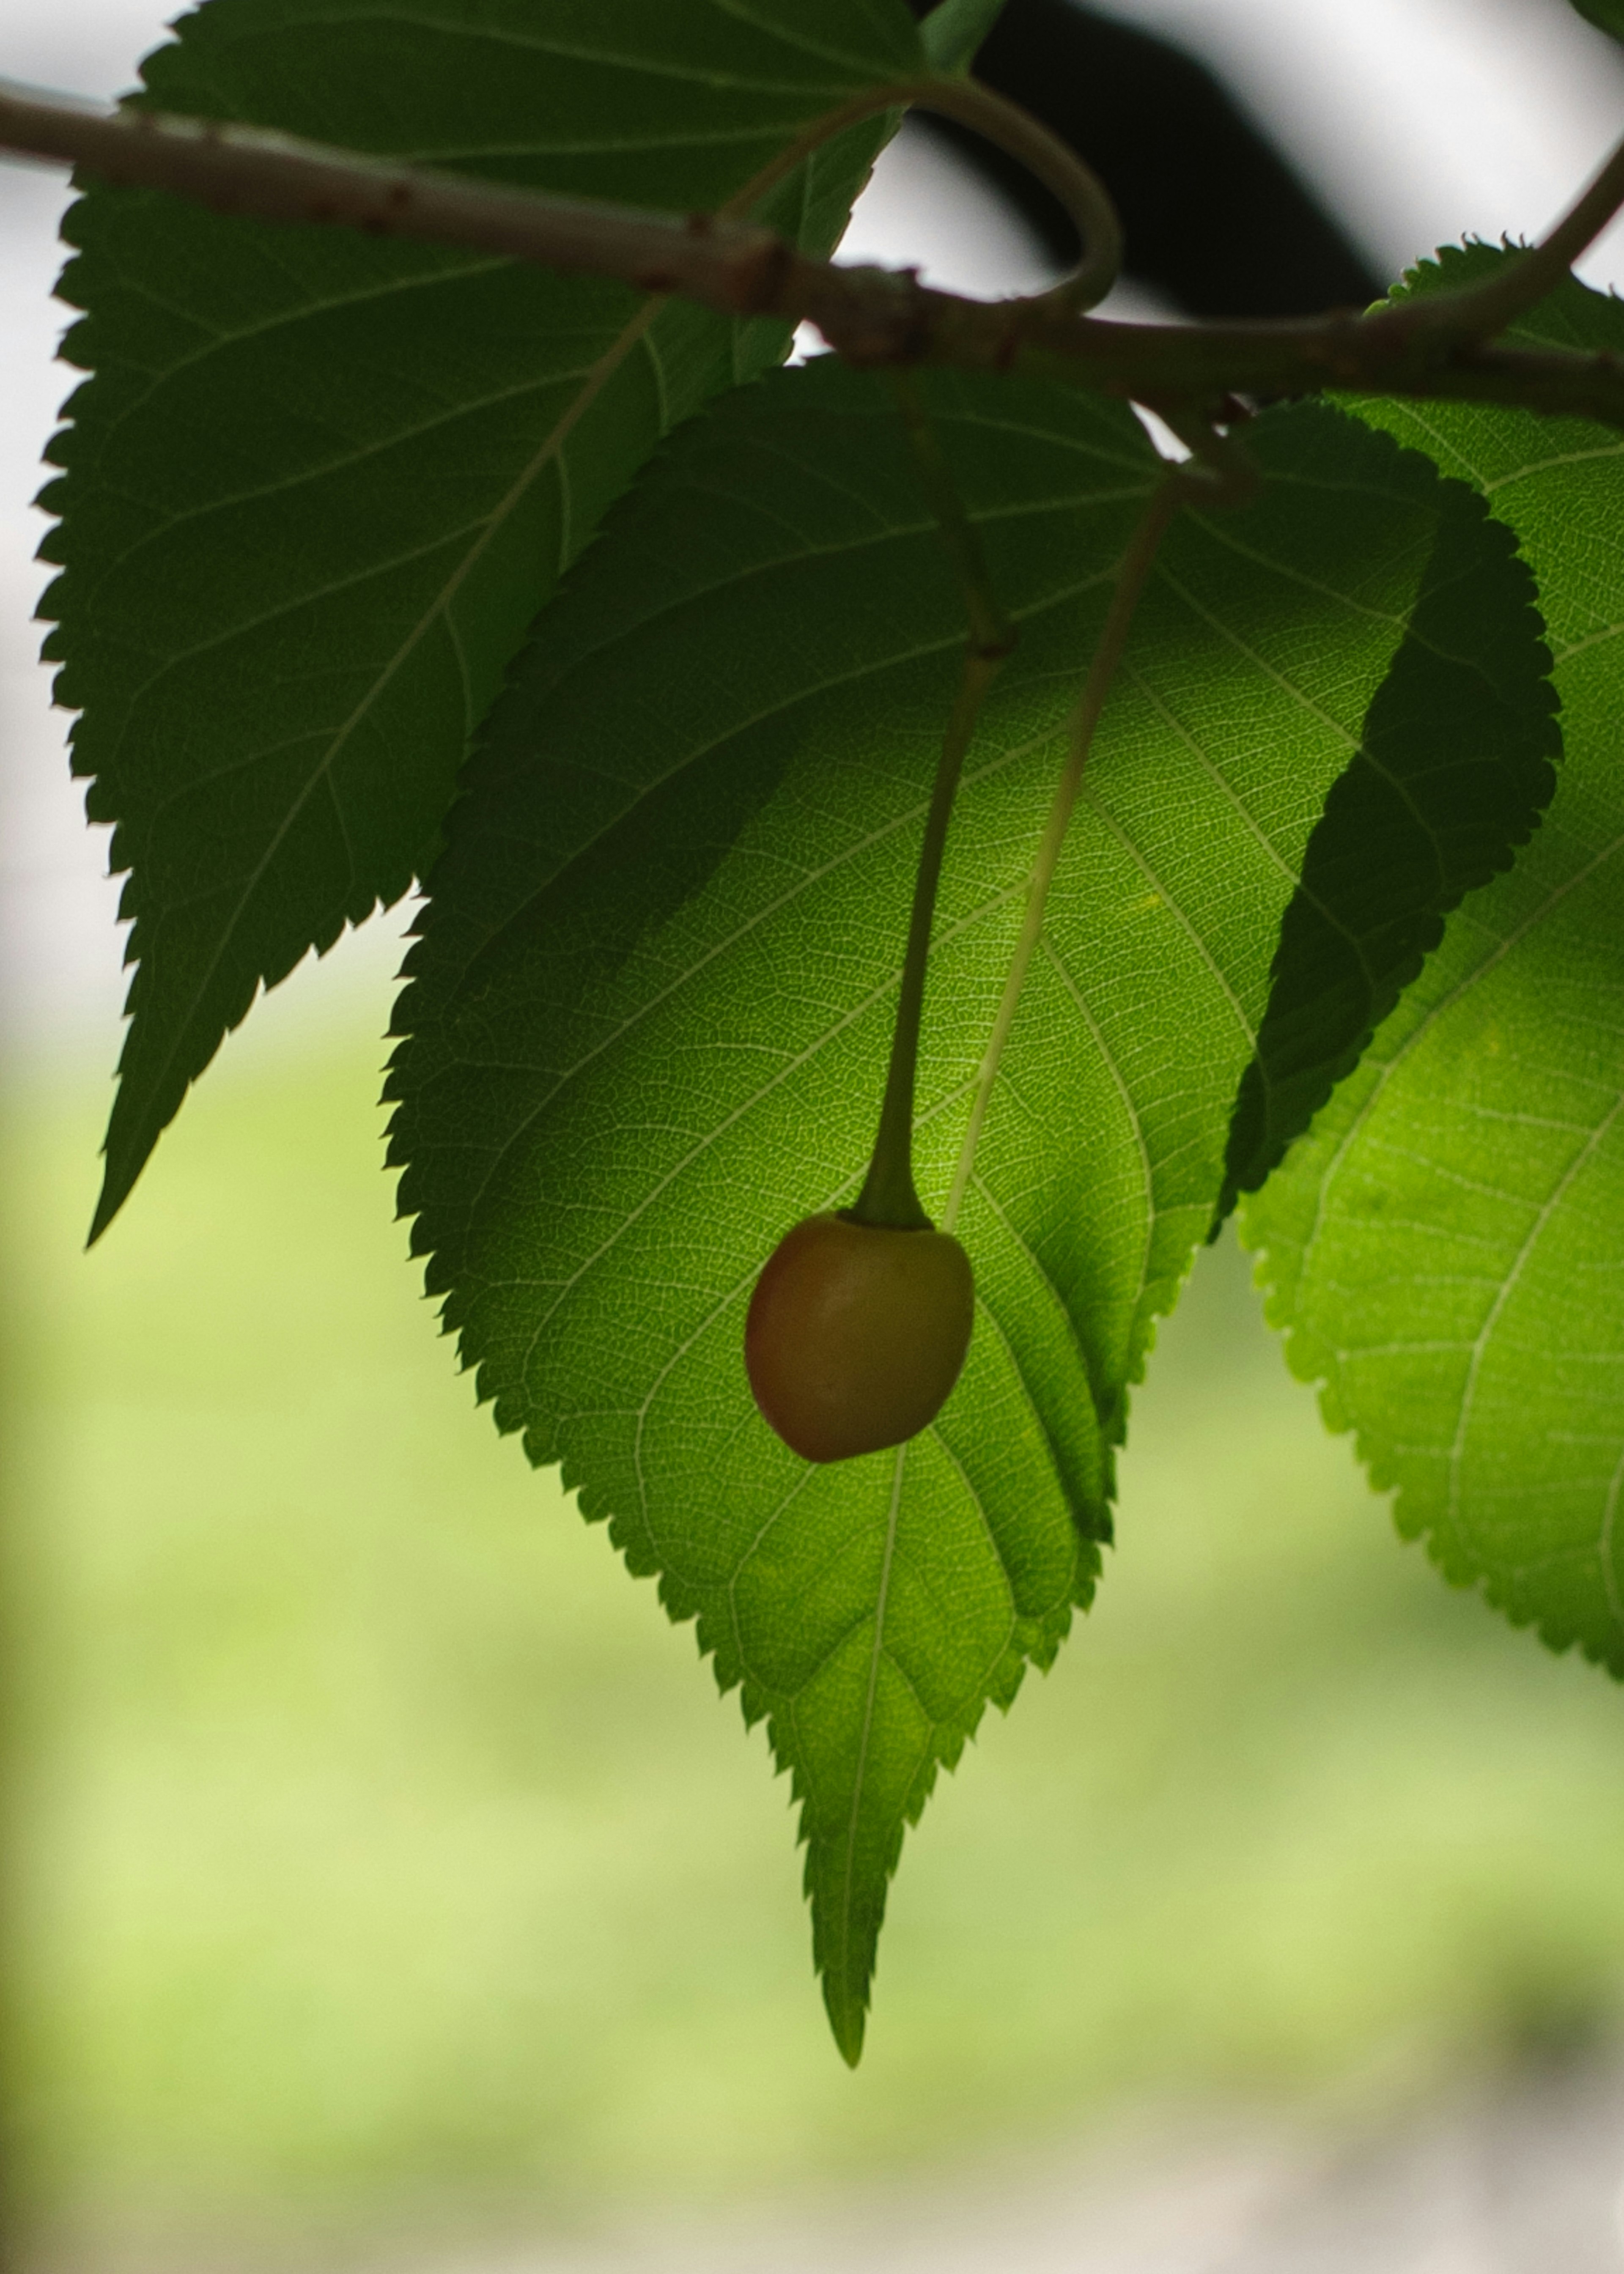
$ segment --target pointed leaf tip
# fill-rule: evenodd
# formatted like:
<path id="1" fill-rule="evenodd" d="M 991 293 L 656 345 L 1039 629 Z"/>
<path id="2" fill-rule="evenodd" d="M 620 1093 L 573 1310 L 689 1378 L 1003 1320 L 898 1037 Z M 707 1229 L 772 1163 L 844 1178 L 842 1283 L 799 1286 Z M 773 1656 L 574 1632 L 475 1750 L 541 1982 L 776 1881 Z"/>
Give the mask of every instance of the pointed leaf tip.
<path id="1" fill-rule="evenodd" d="M 867 2007 L 861 1999 L 838 1999 L 826 1977 L 824 1987 L 824 2002 L 832 2036 L 843 2060 L 853 2072 L 860 2066 L 866 2035 Z"/>
<path id="2" fill-rule="evenodd" d="M 890 403 L 867 377 L 828 358 L 738 391 L 681 429 L 615 510 L 513 675 L 466 777 L 398 1010 L 393 1143 L 415 1239 L 501 1427 L 523 1429 L 533 1460 L 561 1459 L 634 1571 L 650 1573 L 795 1777 L 819 1975 L 841 2058 L 856 2062 L 887 1888 L 906 1833 L 991 1704 L 1009 1706 L 1028 1663 L 1048 1664 L 1094 1587 L 1128 1386 L 1218 1196 L 1229 1112 L 1267 996 L 1269 956 L 1319 802 L 1342 771 L 1410 617 L 1435 531 L 1435 476 L 1350 419 L 1310 406 L 1265 414 L 1252 440 L 1269 480 L 1244 520 L 1177 523 L 1133 636 L 1132 673 L 1107 716 L 959 1228 L 977 1275 L 978 1324 L 955 1395 L 906 1452 L 808 1467 L 775 1440 L 752 1404 L 741 1353 L 748 1293 L 774 1241 L 800 1216 L 854 1198 L 869 1152 L 918 841 L 963 644 L 963 613 Z M 1023 629 L 966 769 L 950 844 L 921 1083 L 917 1163 L 927 1208 L 945 1191 L 1056 767 L 1064 708 L 1097 633 L 1111 573 L 1161 471 L 1125 405 L 992 375 L 927 374 L 921 384 L 1003 600 Z"/>

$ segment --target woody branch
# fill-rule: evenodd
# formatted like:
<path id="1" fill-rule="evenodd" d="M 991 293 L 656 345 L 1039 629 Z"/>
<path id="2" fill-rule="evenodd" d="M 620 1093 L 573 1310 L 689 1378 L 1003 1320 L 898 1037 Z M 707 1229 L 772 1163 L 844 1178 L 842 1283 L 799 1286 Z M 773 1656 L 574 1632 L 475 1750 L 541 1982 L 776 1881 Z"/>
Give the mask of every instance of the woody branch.
<path id="1" fill-rule="evenodd" d="M 1228 393 L 1289 395 L 1331 390 L 1492 403 L 1583 417 L 1624 430 L 1624 363 L 1613 356 L 1524 348 L 1492 336 L 1546 292 L 1624 201 L 1623 147 L 1544 242 L 1481 287 L 1427 296 L 1364 314 L 1346 309 L 1281 321 L 1145 326 L 1079 315 L 1063 293 L 984 304 L 921 286 L 914 275 L 812 260 L 769 229 L 727 214 L 677 215 L 521 192 L 254 129 L 127 107 L 109 110 L 0 81 L 0 152 L 80 167 L 112 184 L 163 190 L 225 214 L 267 222 L 334 225 L 505 255 L 562 272 L 615 279 L 644 292 L 680 294 L 723 313 L 810 321 L 844 358 L 864 366 L 944 365 L 1023 373 L 1208 416 Z M 931 100 L 924 84 L 876 91 L 876 100 Z"/>

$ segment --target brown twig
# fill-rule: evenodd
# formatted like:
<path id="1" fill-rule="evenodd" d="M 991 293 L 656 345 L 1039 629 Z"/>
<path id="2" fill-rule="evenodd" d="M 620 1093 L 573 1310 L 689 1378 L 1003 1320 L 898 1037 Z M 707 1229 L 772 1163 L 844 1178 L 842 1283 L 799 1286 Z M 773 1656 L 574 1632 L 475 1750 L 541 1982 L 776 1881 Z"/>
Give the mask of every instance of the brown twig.
<path id="1" fill-rule="evenodd" d="M 867 366 L 943 365 L 1041 375 L 1131 399 L 1180 403 L 1208 419 L 1227 393 L 1287 396 L 1329 389 L 1496 403 L 1580 416 L 1624 429 L 1624 365 L 1614 356 L 1461 343 L 1469 317 L 1479 342 L 1505 304 L 1475 287 L 1360 315 L 1351 310 L 1275 322 L 1154 326 L 1119 324 L 1077 314 L 1049 296 L 985 305 L 922 287 L 914 275 L 810 260 L 768 229 L 712 215 L 678 216 L 518 192 L 417 166 L 396 164 L 261 131 L 131 109 L 108 112 L 0 82 L 0 150 L 82 166 L 112 182 L 167 190 L 225 213 L 268 222 L 333 224 L 501 254 L 565 272 L 616 278 L 646 292 L 677 292 L 725 313 L 810 320 L 847 360 Z M 1598 229 L 1620 183 L 1613 166 L 1546 243 L 1553 260 L 1581 230 Z M 1520 271 L 1510 297 L 1549 284 L 1545 267 Z"/>
<path id="2" fill-rule="evenodd" d="M 1077 269 L 1040 297 L 1042 302 L 1079 311 L 1098 304 L 1116 280 L 1122 260 L 1122 231 L 1114 204 L 1095 174 L 1068 147 L 1030 114 L 968 77 L 933 75 L 869 89 L 813 121 L 719 209 L 724 218 L 747 218 L 767 192 L 841 130 L 887 109 L 916 107 L 967 125 L 1019 162 L 1057 199 L 1077 228 L 1084 247 Z"/>
<path id="3" fill-rule="evenodd" d="M 1545 237 L 1514 261 L 1477 283 L 1450 291 L 1408 297 L 1395 305 L 1375 312 L 1370 321 L 1394 337 L 1433 350 L 1443 343 L 1464 346 L 1492 339 L 1554 289 L 1624 203 L 1624 143 L 1620 143 L 1597 176 Z"/>

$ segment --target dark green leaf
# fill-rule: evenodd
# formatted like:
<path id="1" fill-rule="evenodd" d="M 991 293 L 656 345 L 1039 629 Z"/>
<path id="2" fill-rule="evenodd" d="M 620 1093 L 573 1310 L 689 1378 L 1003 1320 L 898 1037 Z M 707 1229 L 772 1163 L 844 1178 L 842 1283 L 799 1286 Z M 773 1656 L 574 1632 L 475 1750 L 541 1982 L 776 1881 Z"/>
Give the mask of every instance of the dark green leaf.
<path id="1" fill-rule="evenodd" d="M 65 232 L 79 250 L 60 289 L 86 314 L 66 352 L 96 376 L 73 396 L 45 502 L 64 519 L 44 549 L 67 569 L 48 595 L 60 700 L 82 710 L 73 751 L 94 818 L 114 822 L 138 964 L 97 1229 L 119 1206 L 166 1121 L 258 990 L 403 891 L 429 857 L 467 741 L 553 584 L 663 431 L 784 350 L 781 325 L 739 325 L 616 286 L 417 245 L 229 221 L 157 194 L 95 187 L 72 208 Z M 149 99 L 169 109 L 253 122 L 517 184 L 685 209 L 720 203 L 810 120 L 865 86 L 919 70 L 917 34 L 899 0 L 437 0 L 357 7 L 353 0 L 209 0 L 146 65 Z M 880 133 L 878 123 L 828 148 L 763 210 L 818 250 L 833 243 Z"/>
<path id="2" fill-rule="evenodd" d="M 978 1322 L 965 1376 L 936 1425 L 903 1451 L 811 1470 L 776 1441 L 751 1406 L 741 1353 L 744 1308 L 760 1262 L 796 1217 L 853 1196 L 873 1132 L 921 817 L 963 642 L 960 606 L 884 392 L 831 361 L 742 390 L 680 433 L 613 516 L 499 705 L 452 821 L 399 1012 L 393 1146 L 417 1246 L 499 1423 L 564 1474 L 700 1642 L 794 1775 L 825 1994 L 839 2044 L 856 2056 L 888 1875 L 941 1766 L 1059 1642 L 1094 1583 L 1128 1390 L 1218 1196 L 1229 1110 L 1266 1002 L 1270 954 L 1311 828 L 1398 650 L 1440 532 L 1432 468 L 1327 410 L 1271 413 L 1256 431 L 1269 483 L 1244 516 L 1184 517 L 1171 532 L 1105 721 L 996 1094 L 960 1228 L 977 1270 Z M 1103 614 L 1112 568 L 1158 474 L 1126 410 L 1056 388 L 936 374 L 925 390 L 1020 644 L 970 754 L 944 871 L 920 1071 L 917 1163 L 926 1207 L 940 1211 L 1060 757 L 1059 726 Z"/>
<path id="3" fill-rule="evenodd" d="M 1475 1581 L 1512 1616 L 1624 1672 L 1624 1547 L 1617 1520 L 1624 1459 L 1624 781 L 1619 761 L 1624 688 L 1624 440 L 1610 431 L 1509 410 L 1386 403 L 1361 410 L 1479 488 L 1519 539 L 1538 581 L 1562 703 L 1566 759 L 1546 820 L 1511 873 L 1471 895 L 1449 922 L 1443 945 L 1377 1036 L 1370 1053 L 1243 1219 L 1298 1373 L 1321 1382 L 1333 1425 L 1354 1427 L 1375 1481 L 1398 1489 L 1397 1519 L 1457 1581 Z M 1518 330 L 1552 345 L 1624 351 L 1624 306 L 1570 282 Z M 1413 281 L 1424 290 L 1482 275 L 1506 255 L 1478 247 L 1444 254 Z"/>
<path id="4" fill-rule="evenodd" d="M 1243 1079 L 1229 1134 L 1221 1214 L 1228 1214 L 1240 1191 L 1258 1188 L 1349 1071 L 1443 935 L 1444 918 L 1468 891 L 1508 866 L 1553 794 L 1560 745 L 1552 689 L 1528 671 L 1534 584 L 1507 530 L 1485 522 L 1485 508 L 1469 489 L 1451 483 L 1441 491 L 1440 533 L 1405 641 L 1366 719 L 1362 746 L 1331 793 L 1308 844 L 1300 883 L 1285 914 L 1255 1055 Z"/>
<path id="5" fill-rule="evenodd" d="M 921 23 L 921 40 L 927 59 L 934 69 L 946 72 L 966 72 L 1004 6 L 1006 0 L 942 0 Z"/>

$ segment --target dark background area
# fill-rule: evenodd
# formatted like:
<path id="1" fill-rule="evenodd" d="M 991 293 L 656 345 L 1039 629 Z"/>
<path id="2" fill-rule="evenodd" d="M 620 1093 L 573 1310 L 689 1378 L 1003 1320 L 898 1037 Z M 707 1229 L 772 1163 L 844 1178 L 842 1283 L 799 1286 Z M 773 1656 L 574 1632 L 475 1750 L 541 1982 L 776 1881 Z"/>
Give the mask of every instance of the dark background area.
<path id="1" fill-rule="evenodd" d="M 1262 318 L 1310 313 L 1335 305 L 1367 305 L 1385 287 L 1351 241 L 1214 74 L 1176 44 L 1064 0 L 1011 0 L 974 61 L 978 78 L 1043 121 L 1094 169 L 1114 200 L 1124 228 L 1125 274 L 1189 315 Z M 1071 265 L 1079 252 L 1076 231 L 1052 196 L 1016 162 L 976 134 L 951 122 L 929 119 L 927 130 L 949 143 L 1020 213 L 1058 264 Z M 928 13 L 931 0 L 909 0 L 916 17 Z"/>

